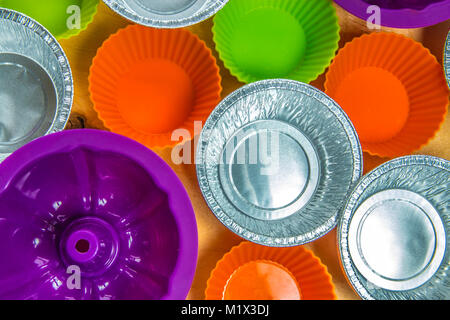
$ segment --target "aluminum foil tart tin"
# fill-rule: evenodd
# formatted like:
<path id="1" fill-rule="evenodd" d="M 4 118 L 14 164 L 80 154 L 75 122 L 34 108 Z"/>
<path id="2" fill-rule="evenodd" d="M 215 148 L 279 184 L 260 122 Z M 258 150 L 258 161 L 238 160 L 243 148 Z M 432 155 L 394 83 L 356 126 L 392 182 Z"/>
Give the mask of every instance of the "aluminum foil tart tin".
<path id="1" fill-rule="evenodd" d="M 448 250 L 450 243 L 450 161 L 429 156 L 407 156 L 387 162 L 366 175 L 358 184 L 348 199 L 338 231 L 338 239 L 342 265 L 350 282 L 361 297 L 365 299 L 450 299 L 448 271 L 450 264 Z"/>
<path id="2" fill-rule="evenodd" d="M 444 68 L 445 74 L 447 81 L 448 86 L 450 87 L 450 32 L 449 30 L 446 41 L 444 51 Z"/>
<path id="3" fill-rule="evenodd" d="M 159 0 L 103 0 L 105 4 L 117 13 L 130 20 L 136 23 L 157 28 L 179 28 L 195 24 L 207 19 L 220 10 L 229 0 L 167 0 L 163 1 Z"/>
<path id="4" fill-rule="evenodd" d="M 361 176 L 362 168 L 362 153 L 357 135 L 347 116 L 337 104 L 322 92 L 312 86 L 295 81 L 275 79 L 256 82 L 243 87 L 230 95 L 219 104 L 207 120 L 199 139 L 196 159 L 198 180 L 203 195 L 212 211 L 223 224 L 240 236 L 253 242 L 269 246 L 295 246 L 317 239 L 332 229 L 337 223 L 339 210 L 344 204 L 347 195 Z"/>
<path id="5" fill-rule="evenodd" d="M 0 148 L 0 162 L 20 147 L 41 136 L 63 130 L 69 117 L 73 99 L 73 80 L 68 60 L 57 40 L 42 26 L 34 20 L 18 12 L 0 8 Z"/>

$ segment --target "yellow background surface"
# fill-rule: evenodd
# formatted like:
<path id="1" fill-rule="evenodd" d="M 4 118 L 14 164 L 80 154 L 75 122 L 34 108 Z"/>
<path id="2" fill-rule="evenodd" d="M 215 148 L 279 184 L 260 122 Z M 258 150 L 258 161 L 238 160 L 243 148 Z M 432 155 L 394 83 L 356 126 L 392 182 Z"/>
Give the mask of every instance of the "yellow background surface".
<path id="1" fill-rule="evenodd" d="M 101 129 L 105 129 L 94 110 L 88 91 L 88 81 L 89 69 L 98 49 L 107 38 L 121 28 L 127 26 L 130 22 L 116 14 L 100 1 L 98 13 L 88 28 L 79 35 L 67 40 L 61 40 L 62 45 L 69 58 L 74 78 L 75 92 L 73 111 L 67 128 L 76 128 L 83 127 Z M 171 162 L 171 149 L 154 149 L 172 167 L 184 184 L 190 196 L 196 215 L 199 234 L 199 255 L 197 271 L 188 299 L 203 299 L 207 280 L 218 260 L 235 245 L 243 240 L 235 235 L 220 223 L 206 205 L 198 186 L 195 170 L 195 165 L 176 165 Z M 340 268 L 336 243 L 336 229 L 325 236 L 305 246 L 313 251 L 327 267 L 333 279 L 339 299 L 358 299 L 357 295 L 353 292 Z M 385 30 L 401 33 L 421 42 L 428 47 L 441 64 L 446 34 L 450 27 L 450 20 L 438 25 L 427 28 L 402 30 L 385 28 Z M 213 51 L 221 70 L 223 93 L 223 97 L 242 86 L 224 67 L 215 50 L 211 31 L 212 19 L 188 28 L 200 36 Z M 441 129 L 431 142 L 416 153 L 438 156 L 450 160 L 450 119 L 448 115 Z M 341 31 L 340 47 L 355 37 L 368 32 L 365 22 L 349 14 L 336 5 Z M 366 172 L 387 160 L 364 154 Z M 311 84 L 323 90 L 324 74 Z"/>

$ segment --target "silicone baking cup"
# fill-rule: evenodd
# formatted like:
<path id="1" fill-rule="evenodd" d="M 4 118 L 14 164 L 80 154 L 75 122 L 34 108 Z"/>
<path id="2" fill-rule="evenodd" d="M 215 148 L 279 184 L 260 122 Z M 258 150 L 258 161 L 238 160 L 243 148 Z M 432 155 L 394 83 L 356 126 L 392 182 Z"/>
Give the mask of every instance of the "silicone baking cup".
<path id="1" fill-rule="evenodd" d="M 58 40 L 72 37 L 85 30 L 92 21 L 97 11 L 99 0 L 45 0 L 45 6 L 42 2 L 33 0 L 0 0 L 0 7 L 6 7 L 23 13 L 35 19 L 46 27 Z"/>
<path id="2" fill-rule="evenodd" d="M 244 242 L 235 247 L 218 262 L 207 283 L 207 288 L 205 294 L 207 300 L 331 300 L 336 299 L 334 288 L 332 281 L 327 269 L 313 253 L 303 247 L 281 248 L 273 248 Z"/>
<path id="3" fill-rule="evenodd" d="M 244 1 L 232 0 L 215 16 L 213 31 L 217 50 L 226 67 L 241 81 L 247 83 L 270 78 L 284 78 L 296 80 L 307 83 L 317 78 L 329 64 L 338 48 L 339 34 L 339 27 L 335 10 L 330 1 L 326 0 L 248 0 Z"/>
<path id="4" fill-rule="evenodd" d="M 371 6 L 375 5 L 380 8 L 380 24 L 384 26 L 399 28 L 418 28 L 433 25 L 444 21 L 450 19 L 450 0 L 333 0 L 339 5 L 349 12 L 364 20 L 368 20 L 375 12 Z"/>
<path id="5" fill-rule="evenodd" d="M 411 153 L 427 143 L 436 134 L 444 120 L 447 111 L 448 99 L 448 90 L 442 68 L 433 55 L 420 44 L 411 39 L 392 33 L 373 33 L 355 39 L 340 50 L 330 67 L 326 77 L 325 92 L 337 102 L 348 114 L 358 133 L 364 151 L 383 157 L 393 157 Z"/>
<path id="6" fill-rule="evenodd" d="M 181 182 L 167 164 L 149 149 L 131 139 L 105 131 L 84 129 L 66 131 L 46 136 L 31 142 L 14 153 L 0 165 L 0 253 L 2 260 L 0 267 L 0 299 L 120 299 L 184 299 L 189 291 L 196 268 L 198 243 L 195 215 L 189 198 Z M 77 269 L 80 277 L 77 289 L 74 276 Z"/>
<path id="7" fill-rule="evenodd" d="M 205 121 L 210 113 L 220 100 L 221 88 L 219 70 L 214 57 L 203 41 L 189 31 L 183 29 L 167 30 L 149 28 L 138 25 L 132 25 L 111 36 L 98 51 L 90 71 L 90 91 L 95 109 L 107 128 L 134 139 L 150 147 L 162 147 L 171 146 L 179 142 L 171 140 L 173 131 L 179 128 L 187 129 L 194 138 L 194 121 Z"/>

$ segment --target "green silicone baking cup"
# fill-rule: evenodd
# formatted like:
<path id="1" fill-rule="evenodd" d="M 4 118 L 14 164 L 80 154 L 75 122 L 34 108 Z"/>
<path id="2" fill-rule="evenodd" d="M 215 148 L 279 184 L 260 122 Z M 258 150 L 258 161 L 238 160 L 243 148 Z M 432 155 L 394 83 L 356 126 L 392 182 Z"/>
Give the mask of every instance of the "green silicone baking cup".
<path id="1" fill-rule="evenodd" d="M 47 0 L 43 1 L 29 0 L 0 0 L 0 7 L 8 8 L 22 13 L 27 15 L 41 23 L 48 31 L 54 35 L 57 40 L 66 39 L 76 35 L 87 28 L 92 21 L 97 11 L 99 0 Z"/>
<path id="2" fill-rule="evenodd" d="M 242 82 L 248 83 L 264 79 L 279 78 L 291 79 L 307 83 L 317 78 L 328 67 L 338 48 L 339 36 L 339 27 L 336 12 L 330 0 L 230 0 L 226 6 L 215 16 L 213 29 L 214 41 L 218 52 L 227 69 Z"/>

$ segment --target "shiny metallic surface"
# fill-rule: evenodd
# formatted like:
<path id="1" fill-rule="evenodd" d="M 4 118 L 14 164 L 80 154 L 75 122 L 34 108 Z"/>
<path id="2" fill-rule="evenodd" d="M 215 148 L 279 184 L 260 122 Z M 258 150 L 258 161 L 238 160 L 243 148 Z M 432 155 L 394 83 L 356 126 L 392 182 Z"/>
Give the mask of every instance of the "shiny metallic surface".
<path id="1" fill-rule="evenodd" d="M 0 8 L 0 106 L 0 162 L 16 150 L 27 143 L 41 136 L 63 130 L 70 114 L 73 98 L 73 82 L 69 63 L 65 54 L 56 39 L 43 27 L 35 21 L 20 13 L 10 10 Z"/>
<path id="2" fill-rule="evenodd" d="M 117 13 L 130 20 L 136 23 L 157 28 L 179 28 L 195 24 L 207 19 L 213 15 L 223 7 L 229 0 L 167 0 L 163 1 L 157 0 L 103 0 L 105 4 Z"/>
<path id="3" fill-rule="evenodd" d="M 448 254 L 449 236 L 450 162 L 445 160 L 428 156 L 409 156 L 390 161 L 372 171 L 362 179 L 351 195 L 345 208 L 338 232 L 341 260 L 348 277 L 357 292 L 365 299 L 450 299 L 447 271 L 450 265 Z"/>
<path id="4" fill-rule="evenodd" d="M 448 86 L 450 87 L 450 32 L 449 30 L 446 41 L 444 51 L 444 68 L 445 74 L 447 81 Z"/>
<path id="5" fill-rule="evenodd" d="M 236 91 L 222 101 L 206 122 L 199 140 L 196 159 L 198 179 L 202 193 L 212 211 L 223 224 L 240 236 L 251 241 L 270 246 L 290 246 L 299 245 L 316 239 L 330 231 L 337 223 L 339 210 L 342 206 L 348 193 L 360 177 L 362 170 L 362 154 L 356 133 L 349 119 L 338 105 L 323 93 L 311 86 L 291 80 L 265 80 L 248 85 Z"/>

